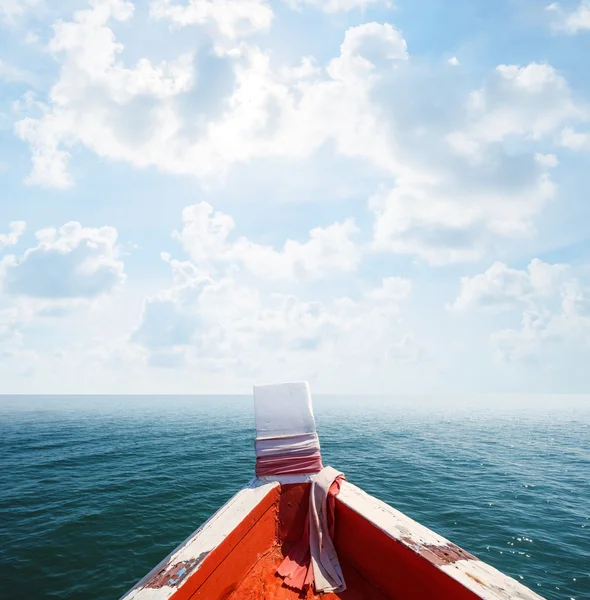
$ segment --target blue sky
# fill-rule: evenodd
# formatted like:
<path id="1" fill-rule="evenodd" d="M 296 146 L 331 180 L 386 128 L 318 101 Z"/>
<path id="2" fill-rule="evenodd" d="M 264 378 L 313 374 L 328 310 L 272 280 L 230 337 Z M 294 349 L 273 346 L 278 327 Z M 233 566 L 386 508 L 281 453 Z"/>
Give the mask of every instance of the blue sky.
<path id="1" fill-rule="evenodd" d="M 590 82 L 586 62 L 590 46 L 590 1 L 553 3 L 524 0 L 485 1 L 283 0 L 65 0 L 0 0 L 0 393 L 246 393 L 253 382 L 307 379 L 315 391 L 334 393 L 586 393 L 590 391 L 590 209 L 588 199 L 590 140 Z"/>

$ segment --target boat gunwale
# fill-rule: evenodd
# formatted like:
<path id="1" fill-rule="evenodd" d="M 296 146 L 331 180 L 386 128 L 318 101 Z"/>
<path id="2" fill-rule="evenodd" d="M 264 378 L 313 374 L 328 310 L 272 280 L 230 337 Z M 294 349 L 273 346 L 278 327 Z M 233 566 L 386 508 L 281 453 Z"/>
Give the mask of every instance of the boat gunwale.
<path id="1" fill-rule="evenodd" d="M 513 578 L 496 569 L 430 529 L 386 503 L 371 495 L 352 483 L 344 480 L 336 501 L 346 506 L 393 540 L 414 553 L 457 582 L 483 600 L 543 600 L 545 599 Z"/>
<path id="2" fill-rule="evenodd" d="M 475 557 L 438 534 L 348 481 L 343 481 L 336 503 L 347 507 L 383 534 L 422 559 L 428 564 L 482 600 L 544 600 L 540 596 L 514 579 Z M 314 475 L 296 475 L 271 478 L 255 478 L 244 488 L 236 494 L 124 595 L 120 600 L 167 600 L 175 596 L 185 584 L 190 582 L 207 561 L 213 559 L 212 553 L 259 507 L 266 501 L 273 491 L 279 489 L 275 497 L 280 498 L 281 486 L 308 483 Z M 163 573 L 172 573 L 171 577 L 161 585 L 154 586 L 154 580 Z M 174 579 L 179 564 L 184 570 L 181 579 Z M 214 568 L 223 562 L 223 558 Z"/>
<path id="3" fill-rule="evenodd" d="M 233 531 L 280 485 L 278 481 L 262 481 L 254 478 L 224 504 L 210 517 L 178 545 L 163 559 L 119 599 L 122 600 L 164 600 L 172 597 L 202 566 L 207 557 L 222 544 L 229 534 Z M 167 585 L 155 588 L 149 586 L 158 575 L 164 571 L 173 567 L 181 562 L 189 562 L 195 560 L 191 568 L 177 585 Z M 234 522 L 237 515 L 241 517 L 239 521 Z M 208 534 L 208 539 L 203 535 Z"/>

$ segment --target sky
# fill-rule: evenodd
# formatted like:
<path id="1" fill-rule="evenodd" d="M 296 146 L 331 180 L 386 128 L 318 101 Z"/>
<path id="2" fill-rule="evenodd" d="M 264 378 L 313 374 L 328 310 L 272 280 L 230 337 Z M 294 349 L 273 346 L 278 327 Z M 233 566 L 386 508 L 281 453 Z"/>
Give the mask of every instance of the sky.
<path id="1" fill-rule="evenodd" d="M 590 107 L 590 0 L 539 1 L 535 0 L 185 0 L 0 0 L 0 393 L 249 393 L 252 383 L 309 380 L 312 392 L 390 394 L 590 393 Z"/>

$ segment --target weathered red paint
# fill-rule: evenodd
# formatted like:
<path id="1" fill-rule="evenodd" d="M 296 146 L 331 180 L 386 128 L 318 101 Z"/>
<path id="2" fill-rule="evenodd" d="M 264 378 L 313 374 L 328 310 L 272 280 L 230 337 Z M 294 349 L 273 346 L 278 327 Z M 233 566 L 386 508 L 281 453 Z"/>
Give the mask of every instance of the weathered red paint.
<path id="1" fill-rule="evenodd" d="M 278 517 L 278 534 L 282 547 L 283 553 L 287 552 L 293 543 L 300 539 L 304 528 L 304 522 L 308 513 L 309 501 L 309 493 L 310 483 L 283 485 L 281 488 Z"/>
<path id="2" fill-rule="evenodd" d="M 234 598 L 233 593 L 247 576 L 252 567 L 276 545 L 276 506 L 268 509 L 251 530 L 247 533 L 196 591 L 190 596 L 190 600 L 225 600 L 229 598 Z M 172 597 L 176 600 L 176 596 Z"/>
<path id="3" fill-rule="evenodd" d="M 311 589 L 302 594 L 285 587 L 281 578 L 276 576 L 276 570 L 289 546 L 300 537 L 309 500 L 309 484 L 283 485 L 275 514 L 277 521 L 276 537 L 264 548 L 263 541 L 267 540 L 270 512 L 263 517 L 204 585 L 191 599 L 250 600 L 265 598 L 276 600 L 315 599 L 334 600 L 338 598 L 345 600 L 433 600 L 475 600 L 477 596 L 439 570 L 438 566 L 473 557 L 455 545 L 435 546 L 429 545 L 419 546 L 411 540 L 395 540 L 349 508 L 337 502 L 335 542 L 347 583 L 348 591 L 338 594 L 315 595 Z M 241 580 L 235 573 L 248 572 Z"/>
<path id="4" fill-rule="evenodd" d="M 339 594 L 332 593 L 319 595 L 314 594 L 312 590 L 308 589 L 303 593 L 288 588 L 283 585 L 283 580 L 275 575 L 276 571 L 284 556 L 279 548 L 275 548 L 254 566 L 245 579 L 230 597 L 233 600 L 310 600 L 314 599 L 331 600 L 389 600 L 373 585 L 367 581 L 350 565 L 342 564 L 343 571 L 348 587 L 346 591 Z"/>
<path id="5" fill-rule="evenodd" d="M 309 589 L 302 593 L 291 591 L 275 573 L 289 547 L 301 536 L 309 501 L 309 482 L 274 487 L 226 538 L 211 551 L 193 559 L 168 565 L 155 574 L 144 587 L 161 588 L 166 586 L 175 590 L 170 597 L 174 600 L 320 600 L 441 600 L 476 600 L 481 597 L 444 572 L 443 568 L 465 560 L 480 564 L 475 557 L 451 543 L 436 545 L 419 543 L 419 537 L 395 539 L 337 498 L 335 543 L 348 589 L 343 593 L 316 595 Z M 477 576 L 466 573 L 472 580 L 481 585 L 486 585 Z"/>
<path id="6" fill-rule="evenodd" d="M 273 545 L 276 539 L 276 526 L 278 503 L 280 495 L 280 488 L 274 488 L 226 538 L 223 542 L 210 552 L 201 565 L 172 596 L 172 600 L 188 600 L 192 598 L 206 598 L 210 600 L 220 600 L 230 597 L 221 595 L 226 592 L 227 585 L 221 584 L 216 588 L 206 581 L 217 571 L 219 575 L 211 581 L 217 582 L 220 574 L 228 573 L 228 577 L 230 581 L 235 577 L 243 578 L 259 556 Z M 245 553 L 251 549 L 246 547 L 242 543 L 247 538 L 254 539 L 255 551 L 252 555 Z M 235 576 L 231 576 L 233 568 L 238 569 L 237 562 L 243 563 L 245 560 L 248 564 L 246 569 L 242 572 L 236 571 Z M 202 595 L 201 590 L 207 590 L 208 595 Z M 236 561 L 241 552 L 242 560 Z M 263 519 L 266 514 L 267 518 Z"/>

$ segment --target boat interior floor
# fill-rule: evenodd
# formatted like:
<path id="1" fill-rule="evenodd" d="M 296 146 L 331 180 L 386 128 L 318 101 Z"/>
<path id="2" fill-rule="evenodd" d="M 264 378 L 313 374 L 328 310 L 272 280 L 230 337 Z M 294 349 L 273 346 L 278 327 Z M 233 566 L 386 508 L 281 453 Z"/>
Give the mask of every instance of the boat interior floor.
<path id="1" fill-rule="evenodd" d="M 283 580 L 275 573 L 283 558 L 281 550 L 278 546 L 260 558 L 239 585 L 228 598 L 228 600 L 251 600 L 255 599 L 274 600 L 310 600 L 314 599 L 333 600 L 339 599 L 346 600 L 387 600 L 386 596 L 382 595 L 376 587 L 366 580 L 350 565 L 342 562 L 343 573 L 347 584 L 347 590 L 339 593 L 316 594 L 309 588 L 303 592 L 293 590 L 285 586 Z"/>

